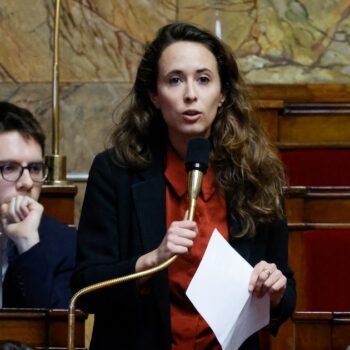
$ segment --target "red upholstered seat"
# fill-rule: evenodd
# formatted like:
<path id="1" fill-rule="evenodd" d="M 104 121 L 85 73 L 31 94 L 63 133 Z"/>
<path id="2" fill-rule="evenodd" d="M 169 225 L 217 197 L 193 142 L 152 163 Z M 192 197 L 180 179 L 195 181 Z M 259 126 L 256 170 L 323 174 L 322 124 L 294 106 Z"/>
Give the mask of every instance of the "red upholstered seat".
<path id="1" fill-rule="evenodd" d="M 350 311 L 350 230 L 342 229 L 324 229 L 320 230 L 312 230 L 304 232 L 305 238 L 305 262 L 305 310 L 310 311 Z"/>
<path id="2" fill-rule="evenodd" d="M 285 165 L 286 173 L 289 179 L 289 184 L 292 186 L 350 186 L 350 148 L 346 149 L 292 149 L 294 150 L 286 149 L 280 151 L 281 157 Z"/>

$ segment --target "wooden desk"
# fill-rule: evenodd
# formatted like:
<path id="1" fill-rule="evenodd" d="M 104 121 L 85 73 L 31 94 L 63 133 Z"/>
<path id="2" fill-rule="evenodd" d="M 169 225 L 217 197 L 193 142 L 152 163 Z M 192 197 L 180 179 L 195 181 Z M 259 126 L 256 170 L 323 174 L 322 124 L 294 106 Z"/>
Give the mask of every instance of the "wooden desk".
<path id="1" fill-rule="evenodd" d="M 294 325 L 294 350 L 345 350 L 350 344 L 350 312 L 296 312 L 293 317 Z"/>
<path id="2" fill-rule="evenodd" d="M 74 200 L 77 193 L 77 186 L 71 184 L 56 186 L 43 184 L 42 189 L 40 197 L 40 201 L 43 205 L 45 209 L 45 213 L 50 216 L 53 217 L 62 222 L 69 225 L 74 225 Z"/>
<path id="3" fill-rule="evenodd" d="M 63 350 L 67 348 L 68 322 L 68 314 L 66 310 L 30 309 L 0 309 L 0 340 L 14 340 L 22 342 L 35 347 L 37 349 Z M 75 335 L 75 350 L 81 350 L 85 349 L 85 331 L 84 327 L 87 316 L 83 312 L 76 312 Z"/>

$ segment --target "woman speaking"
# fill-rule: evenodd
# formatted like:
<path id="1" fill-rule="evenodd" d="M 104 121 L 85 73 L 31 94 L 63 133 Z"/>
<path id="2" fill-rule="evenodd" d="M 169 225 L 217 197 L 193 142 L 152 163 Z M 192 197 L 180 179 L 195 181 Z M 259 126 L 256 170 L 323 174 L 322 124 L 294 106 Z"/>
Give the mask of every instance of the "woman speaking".
<path id="1" fill-rule="evenodd" d="M 174 23 L 161 28 L 157 36 L 147 47 L 138 68 L 136 79 L 129 97 L 129 102 L 113 132 L 112 147 L 96 157 L 91 168 L 79 225 L 77 267 L 73 280 L 73 288 L 77 290 L 95 283 L 140 271 L 159 265 L 174 255 L 179 256 L 168 269 L 150 277 L 93 292 L 82 297 L 79 306 L 85 311 L 96 314 L 91 349 L 142 349 L 163 350 L 220 349 L 220 345 L 212 331 L 187 298 L 185 292 L 200 262 L 214 228 L 254 267 L 250 280 L 249 291 L 257 298 L 269 293 L 271 304 L 271 317 L 278 321 L 270 326 L 271 332 L 276 333 L 280 324 L 292 314 L 296 299 L 293 275 L 288 265 L 288 233 L 283 207 L 284 172 L 280 161 L 269 143 L 250 106 L 236 61 L 228 48 L 211 33 L 186 23 Z M 198 136 L 207 138 L 210 144 L 209 166 L 198 197 L 196 214 L 193 220 L 187 220 L 187 178 L 184 161 L 189 141 Z M 240 348 L 251 350 L 259 348 L 258 336 L 254 333 Z"/>

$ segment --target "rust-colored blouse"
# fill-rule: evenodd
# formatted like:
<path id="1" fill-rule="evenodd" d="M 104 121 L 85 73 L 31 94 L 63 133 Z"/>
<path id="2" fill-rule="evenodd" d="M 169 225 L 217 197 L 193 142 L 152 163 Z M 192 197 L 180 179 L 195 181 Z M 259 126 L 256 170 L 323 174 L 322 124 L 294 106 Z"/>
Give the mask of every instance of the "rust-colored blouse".
<path id="1" fill-rule="evenodd" d="M 187 288 L 198 267 L 206 248 L 211 235 L 215 227 L 227 240 L 228 236 L 226 205 L 224 197 L 215 187 L 215 176 L 213 170 L 210 166 L 207 173 L 203 178 L 201 194 L 198 196 L 195 217 L 199 229 L 199 233 L 190 252 L 185 255 L 180 255 L 168 269 L 171 298 L 172 350 L 199 350 L 210 349 L 215 350 L 221 348 L 214 334 L 205 321 L 198 313 L 185 294 Z M 167 227 L 174 221 L 182 220 L 188 207 L 187 190 L 187 174 L 185 170 L 183 161 L 169 144 L 167 154 L 167 163 L 165 171 L 166 183 L 166 205 Z"/>

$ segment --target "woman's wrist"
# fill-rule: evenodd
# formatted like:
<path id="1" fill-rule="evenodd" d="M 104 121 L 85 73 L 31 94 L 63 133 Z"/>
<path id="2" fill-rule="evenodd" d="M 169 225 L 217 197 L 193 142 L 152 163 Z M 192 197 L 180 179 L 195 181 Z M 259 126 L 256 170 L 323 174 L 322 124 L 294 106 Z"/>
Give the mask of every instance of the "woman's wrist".
<path id="1" fill-rule="evenodd" d="M 157 255 L 157 250 L 154 250 L 150 252 L 141 256 L 140 257 L 136 262 L 135 271 L 138 272 L 144 271 L 146 270 L 154 267 L 157 266 L 157 259 L 158 253 Z"/>

